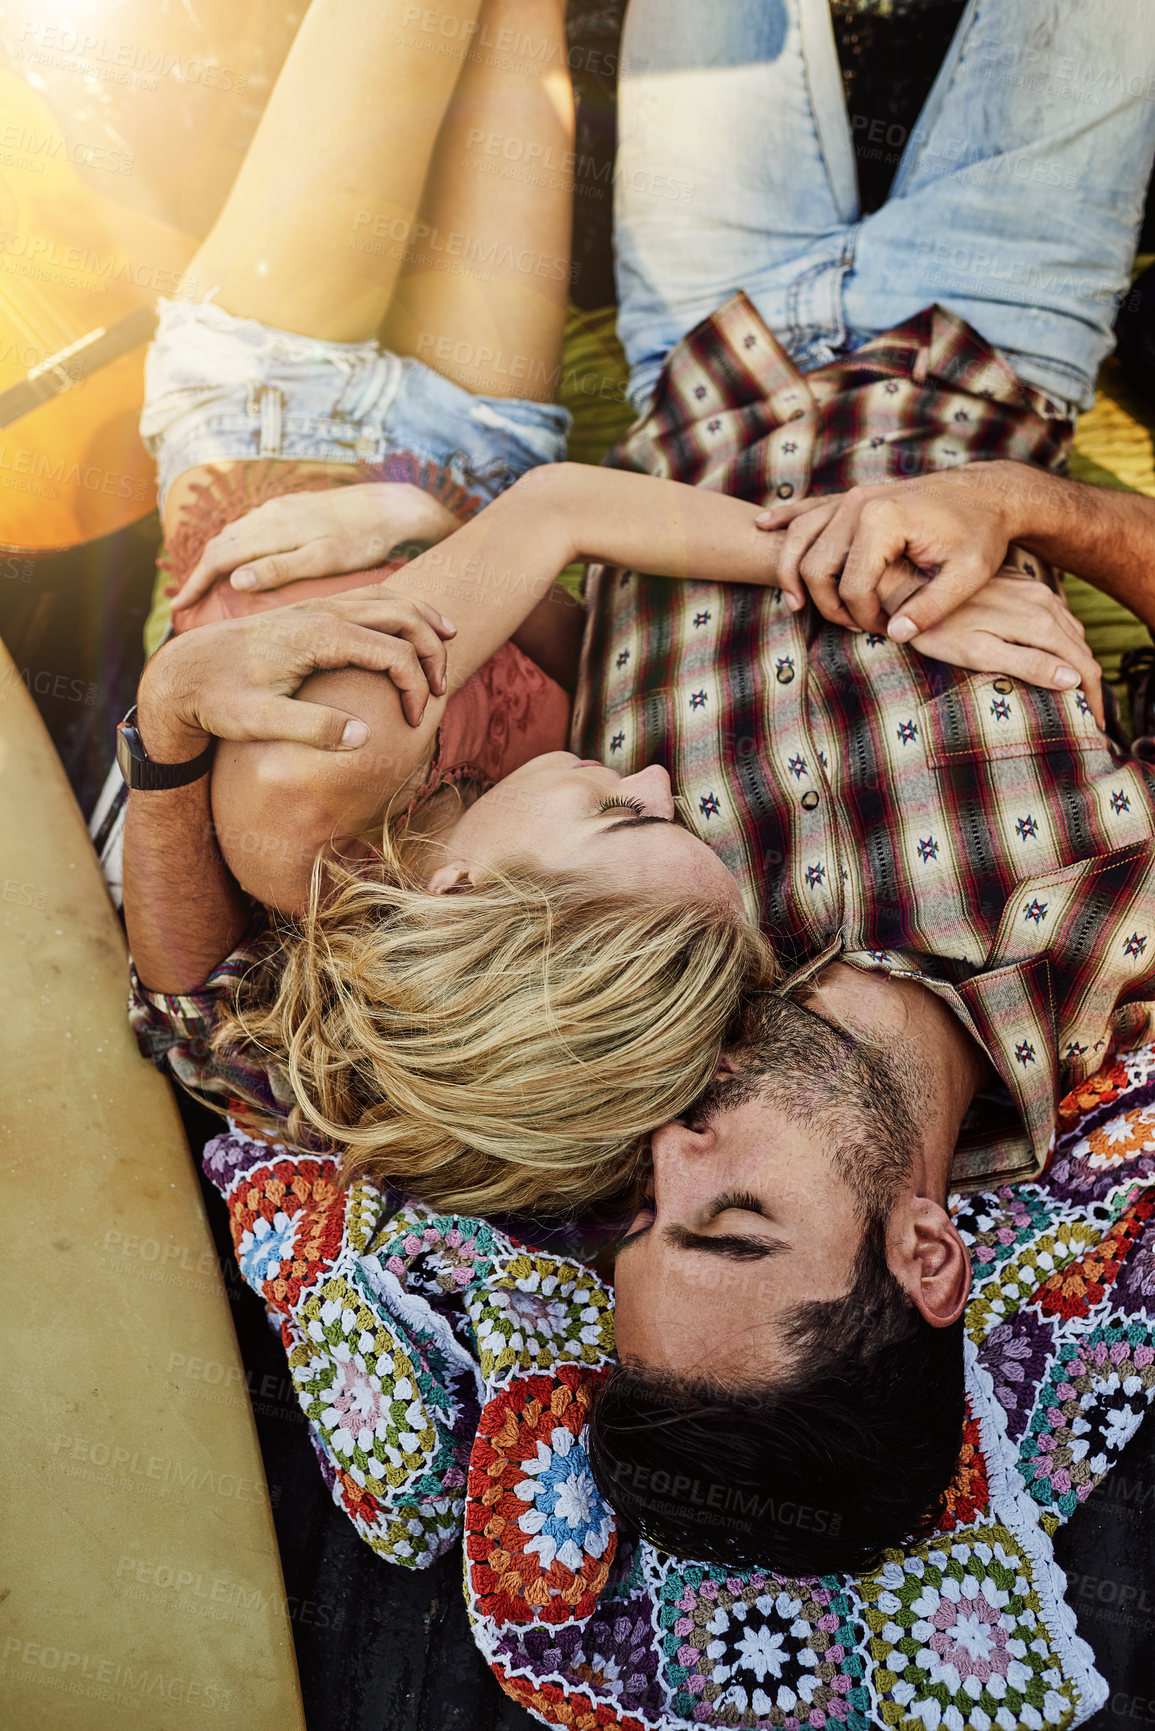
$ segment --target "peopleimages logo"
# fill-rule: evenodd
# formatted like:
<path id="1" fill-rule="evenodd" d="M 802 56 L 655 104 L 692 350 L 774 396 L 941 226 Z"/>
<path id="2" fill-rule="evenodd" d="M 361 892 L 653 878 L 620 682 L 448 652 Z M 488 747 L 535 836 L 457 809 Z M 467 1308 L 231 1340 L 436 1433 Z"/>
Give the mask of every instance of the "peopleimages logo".
<path id="1" fill-rule="evenodd" d="M 784 1500 L 776 1503 L 772 1495 L 762 1496 L 756 1487 L 741 1488 L 716 1481 L 705 1481 L 687 1474 L 675 1474 L 622 1462 L 617 1465 L 614 1476 L 616 1484 L 630 1486 L 656 1513 L 690 1515 L 709 1509 L 721 1516 L 735 1516 L 769 1522 L 780 1527 L 794 1527 L 799 1530 L 837 1535 L 842 1525 L 842 1513 Z"/>

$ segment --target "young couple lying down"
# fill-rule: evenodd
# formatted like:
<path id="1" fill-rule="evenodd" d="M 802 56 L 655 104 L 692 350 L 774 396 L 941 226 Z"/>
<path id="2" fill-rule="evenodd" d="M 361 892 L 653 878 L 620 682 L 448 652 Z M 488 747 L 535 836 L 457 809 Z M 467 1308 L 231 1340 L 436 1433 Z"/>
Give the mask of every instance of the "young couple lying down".
<path id="1" fill-rule="evenodd" d="M 123 758 L 147 758 L 153 781 L 129 797 L 123 887 L 142 1047 L 252 1130 L 340 1152 L 344 1172 L 460 1214 L 621 1221 L 613 1274 L 618 1368 L 594 1407 L 589 1452 L 610 1503 L 684 1556 L 748 1557 L 794 1574 L 853 1568 L 932 1524 L 960 1452 L 968 1259 L 947 1195 L 1037 1175 L 1047 1160 L 1060 1093 L 1144 1030 L 1154 952 L 1155 810 L 1146 776 L 1108 732 L 1098 669 L 1047 568 L 1074 569 L 1148 616 L 1152 527 L 1145 504 L 1055 476 L 1110 336 L 1101 302 L 1075 291 L 1033 323 L 1019 305 L 885 267 L 895 201 L 831 234 L 816 173 L 809 240 L 777 208 L 798 189 L 740 171 L 776 79 L 807 83 L 792 61 L 749 50 L 723 93 L 703 70 L 691 127 L 680 81 L 646 77 L 680 31 L 690 60 L 700 9 L 633 4 L 621 97 L 617 241 L 621 321 L 639 419 L 607 468 L 563 463 L 565 415 L 543 398 L 559 361 L 566 276 L 522 269 L 523 255 L 568 260 L 569 190 L 471 169 L 467 136 L 500 120 L 565 159 L 573 115 L 561 51 L 546 74 L 423 53 L 392 5 L 313 2 L 228 203 L 193 268 L 212 296 L 163 308 L 142 422 L 160 471 L 176 633 L 147 666 Z M 640 1460 L 674 1478 L 701 1465 L 839 1514 L 821 1533 L 767 1523 L 743 1537 L 635 1491 Z M 365 255 L 346 244 L 365 209 L 493 244 L 490 277 L 436 270 L 412 247 Z M 1070 220 L 1102 286 L 1125 278 L 1134 241 L 1133 213 L 1104 214 L 1088 189 Z M 915 156 L 901 202 L 944 229 L 978 220 L 968 188 Z M 785 301 L 785 285 L 852 237 L 860 264 L 838 300 Z M 645 165 L 690 151 L 709 191 L 687 212 L 647 195 Z M 561 0 L 487 0 L 470 14 L 564 43 Z M 1137 187 L 1150 164 L 1149 119 L 1100 118 Z M 1006 182 L 1020 244 L 1055 249 L 1067 232 Z M 575 560 L 589 565 L 584 615 L 554 581 Z M 753 43 L 763 9 L 729 8 Z"/>

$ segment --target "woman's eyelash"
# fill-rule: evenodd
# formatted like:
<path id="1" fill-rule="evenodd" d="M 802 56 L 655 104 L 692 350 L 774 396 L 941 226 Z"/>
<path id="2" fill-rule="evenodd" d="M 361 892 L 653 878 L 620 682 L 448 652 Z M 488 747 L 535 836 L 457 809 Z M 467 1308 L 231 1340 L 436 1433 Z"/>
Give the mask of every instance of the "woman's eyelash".
<path id="1" fill-rule="evenodd" d="M 641 816 L 646 814 L 646 809 L 640 801 L 630 796 L 612 796 L 600 802 L 598 808 L 599 815 L 613 809 L 628 809 Z"/>

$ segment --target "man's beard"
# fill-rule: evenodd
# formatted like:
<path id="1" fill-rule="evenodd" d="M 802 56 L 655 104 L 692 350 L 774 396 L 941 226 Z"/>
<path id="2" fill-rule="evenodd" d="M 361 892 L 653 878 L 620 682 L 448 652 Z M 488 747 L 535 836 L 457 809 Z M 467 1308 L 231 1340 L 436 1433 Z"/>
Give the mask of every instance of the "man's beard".
<path id="1" fill-rule="evenodd" d="M 930 1080 L 927 1068 L 906 1052 L 888 1053 L 861 1034 L 831 1024 L 805 1005 L 784 997 L 765 995 L 746 1008 L 741 1030 L 730 1051 L 739 1074 L 715 1078 L 685 1115 L 687 1124 L 696 1131 L 706 1128 L 714 1116 L 756 1098 L 765 1100 L 791 1122 L 808 1127 L 826 1146 L 837 1171 L 854 1194 L 859 1215 L 865 1220 L 885 1220 L 899 1190 L 908 1178 L 921 1145 L 916 1116 Z"/>

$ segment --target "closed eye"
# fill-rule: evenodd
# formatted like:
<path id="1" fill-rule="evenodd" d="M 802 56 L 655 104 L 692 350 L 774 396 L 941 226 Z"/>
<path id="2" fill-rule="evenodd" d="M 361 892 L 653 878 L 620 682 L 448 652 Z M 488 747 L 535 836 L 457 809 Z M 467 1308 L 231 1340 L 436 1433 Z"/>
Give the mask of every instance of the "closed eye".
<path id="1" fill-rule="evenodd" d="M 652 1198 L 647 1198 L 643 1203 L 639 1212 L 643 1212 L 648 1216 L 642 1224 L 615 1241 L 613 1248 L 616 1255 L 633 1243 L 650 1230 L 656 1215 Z"/>
<path id="2" fill-rule="evenodd" d="M 713 1221 L 723 1213 L 732 1210 L 751 1213 L 764 1218 L 771 1217 L 757 1196 L 746 1192 L 726 1192 L 714 1199 L 710 1206 L 709 1217 Z"/>
<path id="3" fill-rule="evenodd" d="M 632 814 L 602 828 L 598 833 L 604 835 L 620 830 L 659 824 L 671 825 L 676 823 L 676 819 L 649 813 L 641 802 L 632 796 L 611 796 L 600 802 L 594 814 L 599 816 L 616 809 L 626 811 Z"/>
<path id="4" fill-rule="evenodd" d="M 597 809 L 597 815 L 601 815 L 611 810 L 618 809 L 629 810 L 639 816 L 646 816 L 646 809 L 642 802 L 631 796 L 611 796 L 599 802 Z"/>
<path id="5" fill-rule="evenodd" d="M 723 1232 L 705 1234 L 692 1231 L 681 1225 L 672 1225 L 665 1230 L 666 1241 L 676 1248 L 724 1258 L 737 1262 L 764 1261 L 787 1252 L 791 1246 L 783 1239 L 766 1235 L 747 1235 Z M 757 1196 L 746 1192 L 725 1192 L 715 1198 L 708 1208 L 708 1219 L 711 1223 L 724 1213 L 738 1211 L 754 1214 L 764 1219 L 770 1219 L 771 1215 Z"/>

